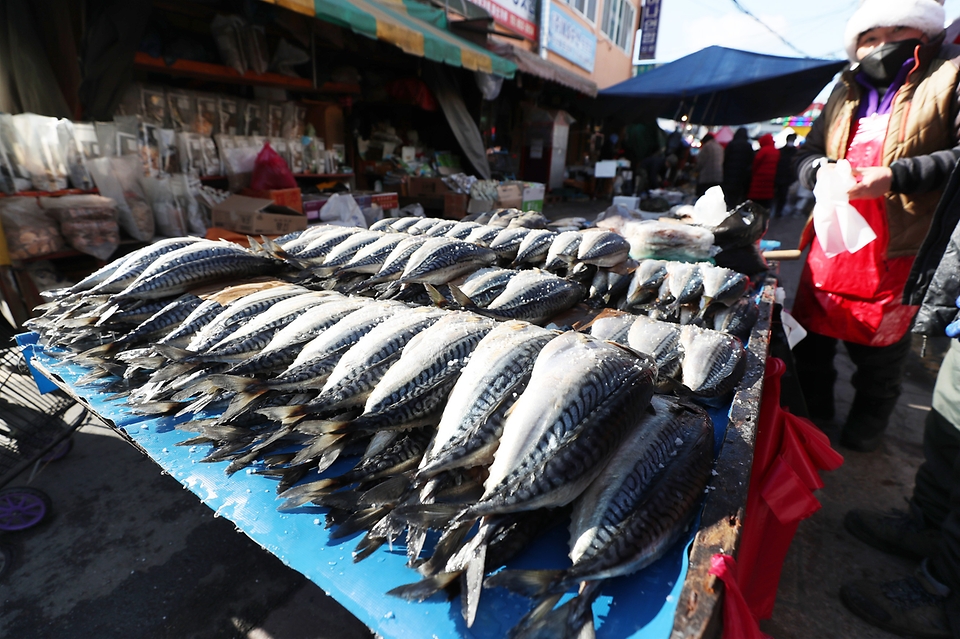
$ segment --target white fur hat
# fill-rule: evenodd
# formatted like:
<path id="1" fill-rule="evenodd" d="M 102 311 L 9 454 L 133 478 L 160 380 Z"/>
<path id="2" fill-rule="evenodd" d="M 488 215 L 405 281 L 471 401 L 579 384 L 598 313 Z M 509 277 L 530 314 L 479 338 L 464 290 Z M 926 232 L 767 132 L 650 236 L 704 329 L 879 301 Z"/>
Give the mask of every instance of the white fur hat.
<path id="1" fill-rule="evenodd" d="M 878 27 L 903 26 L 917 28 L 929 37 L 934 37 L 944 30 L 945 13 L 941 0 L 861 0 L 860 5 L 848 22 L 845 29 L 844 40 L 848 57 L 853 62 L 857 61 L 856 52 L 859 35 L 871 29 Z"/>

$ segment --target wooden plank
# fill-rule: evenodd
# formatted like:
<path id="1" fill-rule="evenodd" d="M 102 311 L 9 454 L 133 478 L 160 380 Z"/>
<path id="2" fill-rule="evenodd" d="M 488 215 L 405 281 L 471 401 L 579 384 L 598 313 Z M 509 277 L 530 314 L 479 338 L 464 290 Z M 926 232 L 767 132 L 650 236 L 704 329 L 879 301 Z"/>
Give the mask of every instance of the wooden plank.
<path id="1" fill-rule="evenodd" d="M 751 334 L 747 350 L 748 362 L 744 379 L 732 402 L 729 423 L 716 466 L 719 473 L 711 484 L 714 488 L 706 499 L 701 519 L 701 526 L 691 549 L 688 573 L 680 595 L 671 639 L 695 639 L 719 637 L 722 631 L 722 582 L 708 573 L 712 556 L 719 553 L 736 556 L 739 544 L 752 464 L 766 360 L 769 345 L 776 279 L 767 277 L 759 299 L 760 317 Z"/>

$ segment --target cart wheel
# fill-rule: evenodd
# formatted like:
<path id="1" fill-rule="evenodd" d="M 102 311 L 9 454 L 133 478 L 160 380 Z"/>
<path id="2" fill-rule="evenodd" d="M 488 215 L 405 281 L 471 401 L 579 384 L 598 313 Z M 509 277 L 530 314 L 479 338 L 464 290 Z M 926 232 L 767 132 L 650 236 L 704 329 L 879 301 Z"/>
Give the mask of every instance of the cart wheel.
<path id="1" fill-rule="evenodd" d="M 0 491 L 0 530 L 7 531 L 20 531 L 38 525 L 52 508 L 52 502 L 46 494 L 39 490 L 27 487 L 13 487 Z"/>
<path id="2" fill-rule="evenodd" d="M 14 556 L 12 548 L 10 546 L 0 545 L 0 582 L 9 573 L 13 566 L 14 560 Z"/>
<path id="3" fill-rule="evenodd" d="M 73 441 L 72 437 L 68 437 L 58 444 L 40 459 L 44 462 L 50 462 L 59 460 L 66 456 L 72 449 L 73 445 Z"/>

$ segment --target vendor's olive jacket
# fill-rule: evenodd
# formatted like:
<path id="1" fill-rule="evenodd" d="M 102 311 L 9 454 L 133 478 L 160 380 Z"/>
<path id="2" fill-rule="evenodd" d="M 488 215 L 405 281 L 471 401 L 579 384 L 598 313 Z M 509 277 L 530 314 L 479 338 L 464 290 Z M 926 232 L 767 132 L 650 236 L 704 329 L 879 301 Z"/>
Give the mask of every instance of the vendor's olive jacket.
<path id="1" fill-rule="evenodd" d="M 918 48 L 913 67 L 894 99 L 882 154 L 882 165 L 891 167 L 894 180 L 886 197 L 889 234 L 887 258 L 915 255 L 925 237 L 944 186 L 960 155 L 960 96 L 957 89 L 960 76 L 960 46 L 942 44 L 942 36 Z M 798 156 L 798 176 L 805 187 L 812 189 L 815 183 L 816 161 L 823 157 L 833 160 L 844 159 L 853 132 L 856 113 L 864 90 L 854 79 L 859 69 L 855 65 L 842 74 L 819 117 L 815 121 Z M 812 241 L 812 224 L 808 221 L 800 246 Z"/>

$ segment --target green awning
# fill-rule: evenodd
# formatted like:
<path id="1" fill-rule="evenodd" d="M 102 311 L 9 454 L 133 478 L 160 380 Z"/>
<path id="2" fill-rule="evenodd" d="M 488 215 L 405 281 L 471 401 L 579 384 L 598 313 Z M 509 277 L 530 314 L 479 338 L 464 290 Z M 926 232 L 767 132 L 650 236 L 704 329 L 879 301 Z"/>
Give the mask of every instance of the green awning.
<path id="1" fill-rule="evenodd" d="M 449 32 L 442 26 L 447 22 L 443 11 L 412 0 L 263 0 L 340 26 L 371 38 L 391 43 L 407 53 L 452 66 L 489 73 L 508 78 L 513 78 L 517 68 L 515 64 Z"/>

